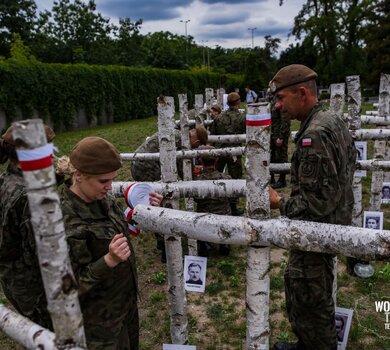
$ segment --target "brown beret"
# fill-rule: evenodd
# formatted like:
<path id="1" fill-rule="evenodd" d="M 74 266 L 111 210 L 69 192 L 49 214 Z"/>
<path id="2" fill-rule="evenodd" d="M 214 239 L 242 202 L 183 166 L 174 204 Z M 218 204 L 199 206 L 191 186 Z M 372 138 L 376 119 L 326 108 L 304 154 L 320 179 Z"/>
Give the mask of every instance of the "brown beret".
<path id="1" fill-rule="evenodd" d="M 98 137 L 86 137 L 77 143 L 71 151 L 70 161 L 74 168 L 83 173 L 89 175 L 97 175 L 109 173 L 118 170 L 122 165 L 120 156 L 114 145 L 102 138 Z"/>
<path id="2" fill-rule="evenodd" d="M 10 144 L 15 145 L 13 138 L 12 131 L 13 133 L 13 128 L 11 125 L 2 136 L 2 137 L 6 142 Z M 47 140 L 47 142 L 51 142 L 55 137 L 55 134 L 53 130 L 48 126 L 44 124 L 45 131 Z"/>
<path id="3" fill-rule="evenodd" d="M 228 94 L 227 101 L 228 105 L 232 105 L 236 103 L 236 102 L 240 100 L 240 96 L 239 94 L 235 92 L 232 92 Z"/>
<path id="4" fill-rule="evenodd" d="M 312 70 L 304 65 L 297 64 L 293 64 L 282 68 L 276 74 L 270 82 L 269 87 L 273 94 L 279 90 L 301 83 L 317 78 L 317 73 Z"/>
<path id="5" fill-rule="evenodd" d="M 212 107 L 211 105 L 211 110 L 214 110 L 218 112 L 219 113 L 221 113 L 221 108 L 217 105 L 213 105 Z"/>

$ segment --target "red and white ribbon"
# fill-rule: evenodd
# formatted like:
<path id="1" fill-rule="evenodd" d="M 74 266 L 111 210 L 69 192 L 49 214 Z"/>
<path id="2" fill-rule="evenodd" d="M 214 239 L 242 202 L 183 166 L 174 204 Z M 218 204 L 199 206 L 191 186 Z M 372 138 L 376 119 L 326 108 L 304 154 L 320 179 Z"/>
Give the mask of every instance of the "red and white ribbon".
<path id="1" fill-rule="evenodd" d="M 267 113 L 258 115 L 247 114 L 246 117 L 246 125 L 249 126 L 267 126 L 271 124 L 271 115 L 270 113 Z"/>
<path id="2" fill-rule="evenodd" d="M 127 221 L 128 225 L 128 232 L 133 236 L 137 236 L 140 234 L 141 230 L 133 225 L 132 217 L 133 211 L 134 210 L 130 208 L 128 206 L 124 212 L 125 220 Z"/>
<path id="3" fill-rule="evenodd" d="M 53 145 L 52 143 L 48 143 L 47 145 L 33 149 L 27 150 L 17 150 L 17 155 L 22 172 L 23 171 L 33 171 L 37 170 L 44 169 L 52 165 Z"/>
<path id="4" fill-rule="evenodd" d="M 130 208 L 131 206 L 131 202 L 129 196 L 129 194 L 131 187 L 135 185 L 135 182 L 133 183 L 129 186 L 126 189 L 124 193 L 124 198 L 126 203 Z"/>

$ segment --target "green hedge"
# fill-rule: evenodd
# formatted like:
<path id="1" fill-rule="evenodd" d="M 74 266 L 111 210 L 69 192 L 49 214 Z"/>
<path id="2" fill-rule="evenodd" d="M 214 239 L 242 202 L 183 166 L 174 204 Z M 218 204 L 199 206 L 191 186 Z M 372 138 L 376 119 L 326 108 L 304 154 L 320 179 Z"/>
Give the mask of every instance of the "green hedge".
<path id="1" fill-rule="evenodd" d="M 228 91 L 242 84 L 242 77 L 232 75 L 228 76 L 213 73 L 155 69 L 149 68 L 136 68 L 117 66 L 96 66 L 81 64 L 77 65 L 63 64 L 45 64 L 37 62 L 18 63 L 3 61 L 0 65 L 0 109 L 5 112 L 8 124 L 15 118 L 18 107 L 24 118 L 32 117 L 33 111 L 37 110 L 40 116 L 47 121 L 49 117 L 55 128 L 70 128 L 74 118 L 80 109 L 85 109 L 88 120 L 96 118 L 99 124 L 104 110 L 113 117 L 114 122 L 140 118 L 156 114 L 156 99 L 158 95 L 174 96 L 176 102 L 178 93 L 187 93 L 190 107 L 194 102 L 194 94 L 204 93 L 205 87 L 223 87 Z"/>

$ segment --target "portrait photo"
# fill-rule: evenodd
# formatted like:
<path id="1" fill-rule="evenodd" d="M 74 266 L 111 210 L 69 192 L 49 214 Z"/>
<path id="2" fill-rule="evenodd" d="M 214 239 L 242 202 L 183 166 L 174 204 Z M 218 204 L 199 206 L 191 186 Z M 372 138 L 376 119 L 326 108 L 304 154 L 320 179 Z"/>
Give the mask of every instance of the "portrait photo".
<path id="1" fill-rule="evenodd" d="M 337 350 L 345 350 L 347 346 L 348 338 L 352 320 L 353 310 L 339 307 L 336 307 L 335 318 L 337 336 L 338 344 Z"/>
<path id="2" fill-rule="evenodd" d="M 206 273 L 207 265 L 207 257 L 189 256 L 185 256 L 184 265 L 184 270 L 185 290 L 190 291 L 201 292 L 205 292 Z"/>
<path id="3" fill-rule="evenodd" d="M 390 182 L 383 182 L 382 186 L 382 190 L 381 203 L 385 204 L 389 204 L 390 202 Z"/>
<path id="4" fill-rule="evenodd" d="M 355 141 L 356 155 L 356 160 L 367 160 L 367 142 L 365 141 Z M 365 177 L 367 175 L 367 171 L 365 170 L 356 170 L 355 172 L 355 176 L 361 177 Z"/>
<path id="5" fill-rule="evenodd" d="M 365 211 L 364 214 L 363 223 L 363 227 L 372 229 L 381 230 L 383 229 L 383 212 L 369 211 Z"/>

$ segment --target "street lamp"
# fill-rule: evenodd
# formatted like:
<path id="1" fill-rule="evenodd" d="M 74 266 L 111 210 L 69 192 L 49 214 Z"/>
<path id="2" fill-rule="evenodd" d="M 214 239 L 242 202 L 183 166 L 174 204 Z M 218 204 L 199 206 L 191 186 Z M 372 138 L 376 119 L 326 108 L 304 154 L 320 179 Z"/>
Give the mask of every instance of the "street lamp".
<path id="1" fill-rule="evenodd" d="M 248 30 L 251 30 L 252 40 L 252 50 L 254 47 L 254 32 L 257 28 L 255 27 L 251 27 L 253 28 L 248 28 Z"/>
<path id="2" fill-rule="evenodd" d="M 184 23 L 185 27 L 185 31 L 186 43 L 186 64 L 188 67 L 188 43 L 187 26 L 188 22 L 190 22 L 190 19 L 186 19 L 188 20 L 180 20 L 180 22 Z"/>
<path id="3" fill-rule="evenodd" d="M 203 66 L 207 65 L 206 64 L 205 55 L 205 44 L 206 42 L 207 44 L 208 40 L 201 40 L 202 45 L 203 49 Z"/>

